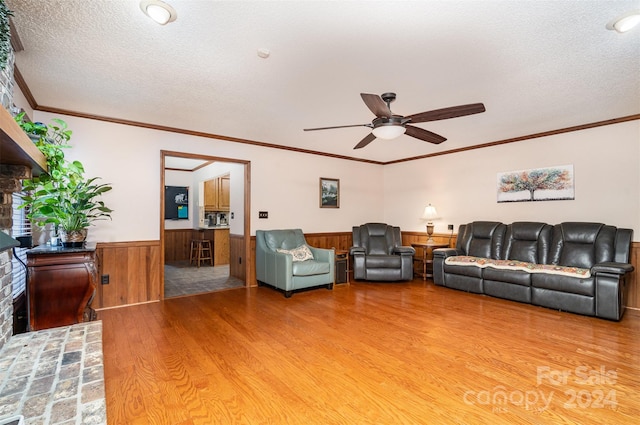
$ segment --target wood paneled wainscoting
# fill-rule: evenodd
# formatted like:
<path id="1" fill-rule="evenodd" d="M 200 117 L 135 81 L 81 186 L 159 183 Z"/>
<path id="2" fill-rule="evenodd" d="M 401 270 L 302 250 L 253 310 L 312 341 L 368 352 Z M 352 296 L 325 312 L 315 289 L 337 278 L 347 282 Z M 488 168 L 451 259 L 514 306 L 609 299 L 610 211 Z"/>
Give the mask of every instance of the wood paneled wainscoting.
<path id="1" fill-rule="evenodd" d="M 230 234 L 229 239 L 229 250 L 230 272 L 230 276 L 238 278 L 246 282 L 245 277 L 246 279 L 245 264 L 249 259 L 244 258 L 245 252 L 244 235 Z"/>
<path id="2" fill-rule="evenodd" d="M 402 232 L 402 241 L 404 246 L 410 246 L 414 243 L 426 243 L 428 239 L 426 232 L 420 232 L 411 231 L 407 232 Z M 449 247 L 455 247 L 457 239 L 457 234 L 442 234 L 434 233 L 432 237 L 436 243 L 441 244 L 448 244 Z"/>
<path id="3" fill-rule="evenodd" d="M 633 242 L 631 250 L 630 263 L 634 266 L 634 270 L 631 274 L 628 284 L 629 284 L 629 289 L 627 301 L 626 305 L 628 307 L 640 310 L 640 291 L 638 287 L 638 277 L 640 265 L 640 242 Z"/>
<path id="4" fill-rule="evenodd" d="M 160 241 L 138 241 L 130 242 L 98 243 L 96 249 L 98 268 L 98 284 L 92 306 L 96 309 L 108 308 L 160 300 L 162 287 L 160 279 L 161 274 L 160 253 Z M 101 284 L 100 276 L 109 275 L 109 284 Z"/>
<path id="5" fill-rule="evenodd" d="M 138 241 L 133 242 L 99 243 L 97 249 L 99 275 L 109 274 L 109 285 L 103 285 L 99 283 L 93 303 L 94 308 L 99 309 L 161 300 L 160 263 L 160 241 Z M 235 270 L 239 273 L 245 272 L 242 266 L 246 260 L 250 262 L 250 274 L 245 280 L 248 286 L 256 286 L 255 269 L 255 235 L 250 238 L 251 247 L 250 258 L 243 258 L 243 239 L 241 235 L 234 235 L 230 238 L 231 270 Z M 309 245 L 324 248 L 349 249 L 352 244 L 352 232 L 334 232 L 332 233 L 316 233 L 304 234 Z M 626 306 L 640 310 L 640 291 L 638 287 L 638 270 L 640 266 L 640 242 L 633 242 L 630 260 L 635 269 L 629 280 L 629 291 Z M 426 242 L 427 238 L 426 232 L 403 232 L 403 245 L 419 242 Z M 434 240 L 441 243 L 447 243 L 451 238 L 450 247 L 456 244 L 456 235 L 442 234 L 433 234 Z"/>

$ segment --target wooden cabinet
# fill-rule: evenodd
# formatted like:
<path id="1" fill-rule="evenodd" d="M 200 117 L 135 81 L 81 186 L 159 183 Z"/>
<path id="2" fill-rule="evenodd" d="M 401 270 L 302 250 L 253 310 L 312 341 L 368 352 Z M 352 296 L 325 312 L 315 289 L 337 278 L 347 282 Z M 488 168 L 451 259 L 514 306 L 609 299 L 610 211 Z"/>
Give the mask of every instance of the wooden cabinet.
<path id="1" fill-rule="evenodd" d="M 208 180 L 204 182 L 204 200 L 205 210 L 215 210 L 218 205 L 218 197 L 217 178 L 212 180 Z"/>
<path id="2" fill-rule="evenodd" d="M 228 174 L 214 179 L 208 180 L 204 182 L 204 205 L 206 211 L 229 211 L 230 207 L 230 179 Z"/>
<path id="3" fill-rule="evenodd" d="M 96 288 L 97 273 L 95 248 L 75 248 L 47 247 L 43 246 L 27 251 L 29 319 L 30 330 L 37 330 L 69 325 L 95 319 L 95 311 L 90 307 Z"/>
<path id="4" fill-rule="evenodd" d="M 221 211 L 230 211 L 230 179 L 228 175 L 219 178 L 218 195 L 218 205 Z"/>

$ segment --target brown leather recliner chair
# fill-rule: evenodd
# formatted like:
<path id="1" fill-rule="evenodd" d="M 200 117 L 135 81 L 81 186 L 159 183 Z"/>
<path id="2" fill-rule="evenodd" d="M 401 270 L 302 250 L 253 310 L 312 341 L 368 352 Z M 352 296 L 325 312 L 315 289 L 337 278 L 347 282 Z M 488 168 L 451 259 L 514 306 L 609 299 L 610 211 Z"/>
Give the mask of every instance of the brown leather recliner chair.
<path id="1" fill-rule="evenodd" d="M 353 260 L 354 279 L 359 280 L 382 281 L 400 281 L 413 279 L 413 258 L 415 251 L 414 247 L 402 246 L 402 242 L 400 228 L 382 223 L 369 223 L 353 227 L 353 245 L 350 250 Z"/>

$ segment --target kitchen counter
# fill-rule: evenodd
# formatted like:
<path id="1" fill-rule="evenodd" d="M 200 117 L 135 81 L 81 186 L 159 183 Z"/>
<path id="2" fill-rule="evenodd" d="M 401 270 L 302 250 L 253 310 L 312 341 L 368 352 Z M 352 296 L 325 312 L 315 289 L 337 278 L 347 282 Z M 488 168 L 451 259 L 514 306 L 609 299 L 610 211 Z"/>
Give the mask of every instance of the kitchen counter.
<path id="1" fill-rule="evenodd" d="M 190 248 L 191 240 L 196 239 L 206 239 L 211 240 L 215 266 L 229 264 L 230 258 L 230 230 L 229 225 L 219 226 L 197 226 L 186 229 L 165 229 L 164 235 L 165 239 L 165 262 L 190 261 Z"/>

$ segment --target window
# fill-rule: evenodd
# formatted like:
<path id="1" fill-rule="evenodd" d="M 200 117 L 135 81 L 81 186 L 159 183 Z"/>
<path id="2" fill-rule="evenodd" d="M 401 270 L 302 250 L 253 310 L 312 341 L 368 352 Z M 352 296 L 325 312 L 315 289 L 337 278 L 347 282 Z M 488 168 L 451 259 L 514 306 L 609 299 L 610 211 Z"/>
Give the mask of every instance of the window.
<path id="1" fill-rule="evenodd" d="M 24 265 L 26 262 L 26 252 L 28 248 L 15 248 L 15 254 L 12 258 L 12 271 L 13 293 L 14 300 L 26 291 L 26 269 Z M 12 233 L 12 237 L 23 236 L 27 236 L 31 235 L 31 222 L 26 218 L 27 210 L 18 208 L 22 203 L 21 194 L 13 193 L 13 213 L 12 218 L 13 222 Z"/>

